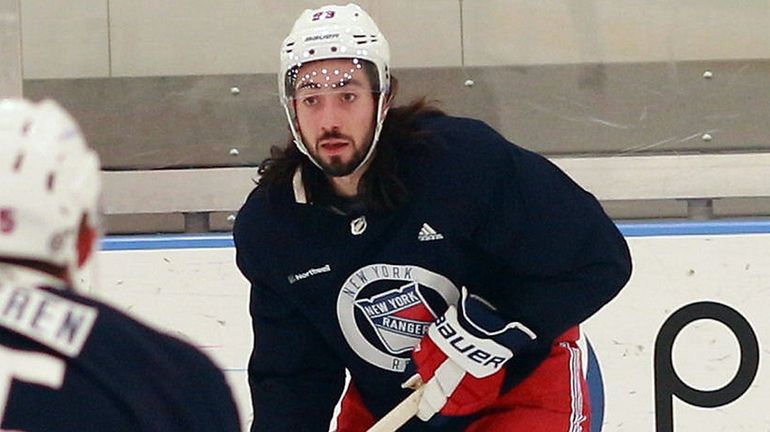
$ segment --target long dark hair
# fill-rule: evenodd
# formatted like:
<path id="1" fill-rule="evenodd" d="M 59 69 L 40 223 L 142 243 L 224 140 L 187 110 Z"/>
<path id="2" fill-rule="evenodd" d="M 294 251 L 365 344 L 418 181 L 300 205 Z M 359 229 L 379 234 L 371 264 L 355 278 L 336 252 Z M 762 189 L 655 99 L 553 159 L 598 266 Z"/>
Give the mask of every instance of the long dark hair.
<path id="1" fill-rule="evenodd" d="M 419 120 L 445 113 L 437 107 L 435 102 L 422 97 L 407 105 L 391 108 L 387 114 L 373 158 L 359 184 L 357 197 L 369 211 L 377 212 L 393 210 L 408 199 L 410 193 L 398 175 L 398 150 L 403 145 L 418 145 L 425 137 L 418 125 Z M 324 174 L 298 149 L 290 136 L 286 146 L 271 146 L 270 157 L 262 161 L 258 168 L 259 177 L 258 187 L 266 187 L 290 184 L 297 167 L 301 166 L 306 190 L 310 199 L 321 190 L 328 190 L 329 184 Z M 392 76 L 390 99 L 392 100 L 398 90 L 398 81 Z"/>

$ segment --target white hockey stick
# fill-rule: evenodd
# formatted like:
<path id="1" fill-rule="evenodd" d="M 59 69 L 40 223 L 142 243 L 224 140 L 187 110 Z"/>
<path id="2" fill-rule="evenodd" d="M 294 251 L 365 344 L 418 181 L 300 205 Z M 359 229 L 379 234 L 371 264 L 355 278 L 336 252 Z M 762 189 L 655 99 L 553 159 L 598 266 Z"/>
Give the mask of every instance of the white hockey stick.
<path id="1" fill-rule="evenodd" d="M 374 425 L 366 432 L 395 432 L 417 413 L 420 400 L 424 391 L 424 387 L 420 386 L 411 394 L 407 397 L 383 417 Z"/>

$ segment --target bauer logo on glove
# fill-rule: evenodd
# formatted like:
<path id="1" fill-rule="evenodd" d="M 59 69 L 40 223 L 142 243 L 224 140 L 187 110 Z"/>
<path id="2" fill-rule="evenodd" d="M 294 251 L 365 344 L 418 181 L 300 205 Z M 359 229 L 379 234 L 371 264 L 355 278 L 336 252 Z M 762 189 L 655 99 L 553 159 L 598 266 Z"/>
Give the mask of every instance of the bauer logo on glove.
<path id="1" fill-rule="evenodd" d="M 479 339 L 471 335 L 460 326 L 454 325 L 457 321 L 455 308 L 450 308 L 447 313 L 436 321 L 434 326 L 430 327 L 428 333 L 439 348 L 446 353 L 454 350 L 459 356 L 464 356 L 465 360 L 471 360 L 467 364 L 469 373 L 475 377 L 480 378 L 490 375 L 495 372 L 514 355 L 509 349 L 490 340 Z"/>
<path id="2" fill-rule="evenodd" d="M 519 322 L 507 322 L 496 313 L 495 309 L 481 298 L 470 295 L 463 287 L 461 300 L 456 309 L 453 305 L 430 326 L 428 332 L 415 349 L 413 353 L 414 366 L 417 372 L 405 382 L 403 386 L 409 386 L 420 380 L 424 382 L 424 392 L 418 408 L 418 418 L 427 421 L 437 413 L 449 416 L 467 415 L 484 408 L 494 401 L 500 393 L 505 376 L 504 364 L 535 339 L 536 334 Z"/>

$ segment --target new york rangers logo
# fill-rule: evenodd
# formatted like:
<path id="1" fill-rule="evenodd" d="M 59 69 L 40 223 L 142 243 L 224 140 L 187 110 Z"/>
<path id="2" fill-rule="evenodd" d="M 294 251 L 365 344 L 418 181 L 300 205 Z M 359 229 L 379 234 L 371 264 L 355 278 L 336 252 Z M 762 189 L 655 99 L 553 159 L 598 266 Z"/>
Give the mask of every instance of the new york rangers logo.
<path id="1" fill-rule="evenodd" d="M 459 289 L 445 276 L 417 266 L 406 264 L 375 263 L 355 269 L 341 285 L 337 300 L 337 317 L 341 332 L 350 347 L 360 358 L 377 367 L 396 372 L 403 372 L 410 360 L 410 352 L 426 332 L 428 327 L 436 318 L 434 311 L 429 308 L 425 298 L 429 298 L 434 307 L 456 304 L 459 298 Z"/>
<path id="2" fill-rule="evenodd" d="M 391 354 L 399 354 L 411 350 L 427 331 L 429 325 L 436 319 L 436 315 L 428 308 L 419 293 L 417 282 L 413 282 L 396 289 L 390 290 L 368 299 L 357 300 L 355 304 L 364 314 L 375 330 L 379 339 Z"/>

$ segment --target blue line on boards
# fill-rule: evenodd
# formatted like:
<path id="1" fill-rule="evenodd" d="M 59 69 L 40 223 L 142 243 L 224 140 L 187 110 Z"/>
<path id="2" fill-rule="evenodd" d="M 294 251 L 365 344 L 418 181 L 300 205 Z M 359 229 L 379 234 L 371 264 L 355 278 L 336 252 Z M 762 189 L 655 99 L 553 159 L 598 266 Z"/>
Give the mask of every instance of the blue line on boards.
<path id="1" fill-rule="evenodd" d="M 674 236 L 701 235 L 759 234 L 770 234 L 770 219 L 747 219 L 745 220 L 722 220 L 700 221 L 686 221 L 622 222 L 617 224 L 624 236 L 631 237 Z"/>
<path id="2" fill-rule="evenodd" d="M 698 235 L 762 234 L 770 234 L 770 220 L 760 219 L 748 220 L 739 220 L 688 221 L 618 222 L 617 225 L 625 237 L 677 236 Z M 103 237 L 100 250 L 109 251 L 175 249 L 194 249 L 229 248 L 234 247 L 231 233 L 212 233 L 210 234 L 168 234 L 146 235 L 116 235 Z"/>
<path id="3" fill-rule="evenodd" d="M 102 239 L 101 250 L 108 251 L 142 250 L 175 249 L 216 248 L 227 248 L 234 247 L 232 236 L 230 233 L 213 233 L 211 234 L 172 234 L 107 236 Z"/>

